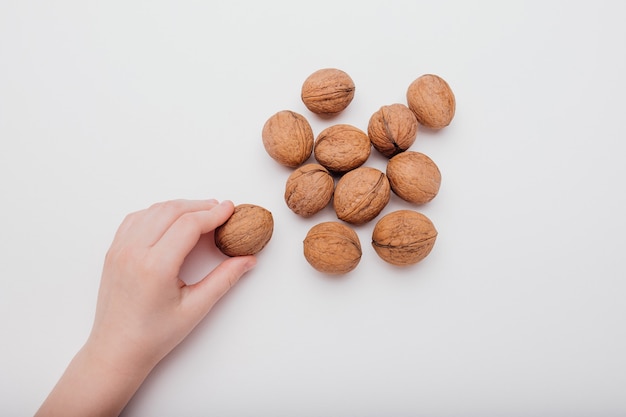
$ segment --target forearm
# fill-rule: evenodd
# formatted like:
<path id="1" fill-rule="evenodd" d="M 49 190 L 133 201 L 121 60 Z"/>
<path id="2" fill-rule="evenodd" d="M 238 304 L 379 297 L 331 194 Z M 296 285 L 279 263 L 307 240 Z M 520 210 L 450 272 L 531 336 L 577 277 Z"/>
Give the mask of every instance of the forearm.
<path id="1" fill-rule="evenodd" d="M 137 367 L 133 366 L 126 369 L 120 368 L 119 362 L 115 365 L 106 357 L 101 356 L 97 350 L 88 343 L 75 355 L 64 373 L 37 413 L 36 417 L 62 416 L 67 417 L 79 416 L 84 417 L 88 416 L 99 417 L 118 416 L 144 380 L 150 371 L 151 367 Z"/>

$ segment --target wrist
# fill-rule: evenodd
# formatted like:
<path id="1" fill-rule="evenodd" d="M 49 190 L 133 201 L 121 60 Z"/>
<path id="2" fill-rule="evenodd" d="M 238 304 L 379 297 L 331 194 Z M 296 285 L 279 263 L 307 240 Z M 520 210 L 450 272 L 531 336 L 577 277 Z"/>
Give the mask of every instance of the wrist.
<path id="1" fill-rule="evenodd" d="M 159 360 L 146 355 L 145 350 L 140 346 L 133 345 L 133 341 L 125 340 L 126 341 L 114 340 L 92 333 L 82 348 L 81 352 L 90 364 L 113 377 L 118 376 L 123 378 L 144 379 L 156 365 Z"/>
<path id="2" fill-rule="evenodd" d="M 128 362 L 118 354 L 122 351 L 111 350 L 96 342 L 91 337 L 71 361 L 65 372 L 39 410 L 35 416 L 53 416 L 76 417 L 88 415 L 106 417 L 119 415 L 140 386 L 152 368 L 146 365 Z"/>

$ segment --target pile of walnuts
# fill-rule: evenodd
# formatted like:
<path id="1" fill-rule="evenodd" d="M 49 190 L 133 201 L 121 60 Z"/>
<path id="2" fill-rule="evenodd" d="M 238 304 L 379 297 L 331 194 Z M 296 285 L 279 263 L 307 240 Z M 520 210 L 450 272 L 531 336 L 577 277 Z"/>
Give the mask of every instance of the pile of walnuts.
<path id="1" fill-rule="evenodd" d="M 425 74 L 413 81 L 407 89 L 407 105 L 398 103 L 383 106 L 370 117 L 367 132 L 348 124 L 335 124 L 323 129 L 316 137 L 306 117 L 291 110 L 278 111 L 268 119 L 262 128 L 262 139 L 266 151 L 276 162 L 295 169 L 286 181 L 284 197 L 287 206 L 295 213 L 308 219 L 332 203 L 338 221 L 318 223 L 310 229 L 303 242 L 305 259 L 317 270 L 329 274 L 344 274 L 356 268 L 363 254 L 358 236 L 351 226 L 364 224 L 378 217 L 389 202 L 392 193 L 415 205 L 422 205 L 432 200 L 439 193 L 441 174 L 436 164 L 425 154 L 408 150 L 415 141 L 419 124 L 432 129 L 440 129 L 450 124 L 455 112 L 455 98 L 448 84 L 437 75 Z M 413 210 L 398 210 L 385 215 L 378 220 L 372 232 L 372 245 L 376 253 L 385 261 L 395 265 L 410 265 L 419 262 L 431 252 L 438 233 L 433 224 L 425 215 Z M 301 98 L 308 110 L 319 115 L 331 116 L 340 113 L 352 102 L 355 92 L 354 82 L 346 72 L 334 68 L 325 68 L 312 73 L 302 84 Z M 373 149 L 389 159 L 385 172 L 365 165 Z M 313 154 L 316 163 L 306 163 Z"/>

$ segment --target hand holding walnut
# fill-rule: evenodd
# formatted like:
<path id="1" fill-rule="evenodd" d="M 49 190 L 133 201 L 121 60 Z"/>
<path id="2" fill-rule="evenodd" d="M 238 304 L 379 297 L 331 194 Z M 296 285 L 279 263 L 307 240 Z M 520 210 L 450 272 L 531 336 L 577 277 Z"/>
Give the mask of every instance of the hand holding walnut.
<path id="1" fill-rule="evenodd" d="M 256 261 L 254 255 L 226 259 L 200 281 L 188 286 L 177 276 L 184 260 L 203 234 L 210 232 L 229 218 L 235 209 L 229 200 L 218 204 L 215 200 L 197 201 L 184 201 L 180 200 L 156 204 L 149 208 L 129 215 L 119 227 L 105 260 L 92 331 L 86 343 L 74 358 L 57 384 L 38 412 L 39 416 L 57 415 L 72 416 L 86 415 L 117 416 L 154 366 L 189 334 L 215 304 Z"/>

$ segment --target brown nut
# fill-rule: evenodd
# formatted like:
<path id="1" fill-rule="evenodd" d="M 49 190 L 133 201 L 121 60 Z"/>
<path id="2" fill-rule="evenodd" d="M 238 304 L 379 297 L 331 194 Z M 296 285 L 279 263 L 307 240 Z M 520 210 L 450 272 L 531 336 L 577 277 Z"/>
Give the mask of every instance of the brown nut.
<path id="1" fill-rule="evenodd" d="M 371 116 L 368 126 L 368 135 L 374 148 L 388 158 L 407 150 L 415 141 L 418 130 L 418 123 L 414 113 L 404 104 L 396 103 L 389 105 L 383 106 Z"/>
<path id="2" fill-rule="evenodd" d="M 309 217 L 315 214 L 327 206 L 331 199 L 334 191 L 334 180 L 330 173 L 322 166 L 318 164 L 306 164 L 295 170 L 289 177 L 286 184 L 284 198 L 287 205 L 293 212 L 304 217 Z"/>
<path id="3" fill-rule="evenodd" d="M 323 166 L 333 173 L 344 173 L 354 169 L 360 166 L 369 158 L 371 151 L 371 143 L 366 133 L 359 129 L 351 125 L 345 124 L 338 124 L 329 127 L 320 132 L 315 141 L 313 153 L 316 160 Z"/>
<path id="4" fill-rule="evenodd" d="M 409 210 L 398 210 L 382 217 L 374 227 L 372 235 L 372 245 L 377 254 L 385 261 L 391 264 L 401 266 L 414 264 L 425 258 L 431 251 L 435 243 L 437 232 L 432 222 L 424 214 Z"/>
<path id="5" fill-rule="evenodd" d="M 373 219 L 380 213 L 390 200 L 390 187 L 388 179 L 384 173 L 375 168 L 369 167 L 361 167 L 345 174 L 337 183 L 334 196 L 334 208 L 338 218 L 349 223 L 356 224 L 363 224 Z"/>
<path id="6" fill-rule="evenodd" d="M 256 205 L 248 204 L 242 204 L 235 207 L 234 211 L 230 218 L 223 224 L 215 229 L 214 235 L 215 243 L 219 250 L 226 255 L 231 257 L 236 256 L 252 255 L 261 251 L 266 245 L 272 237 L 274 223 L 272 213 L 264 208 Z"/>
<path id="7" fill-rule="evenodd" d="M 316 225 L 311 228 L 307 234 L 303 242 L 304 250 L 304 255 L 309 264 L 319 271 L 324 273 L 333 274 L 343 274 L 351 271 L 356 268 L 361 258 L 362 252 L 359 238 L 355 231 L 346 225 L 338 222 L 325 222 Z"/>
<path id="8" fill-rule="evenodd" d="M 406 201 L 416 204 L 423 204 L 429 202 L 436 196 L 439 191 L 441 180 L 441 174 L 436 164 L 425 154 L 411 151 L 407 151 L 391 158 L 388 162 L 386 172 L 392 191 L 401 198 Z"/>
<path id="9" fill-rule="evenodd" d="M 350 104 L 353 99 L 355 91 L 355 86 L 353 81 L 349 75 L 341 70 L 333 68 L 326 68 L 316 71 L 306 78 L 302 86 L 301 93 L 301 98 L 306 107 L 314 113 L 331 115 L 341 112 Z"/>
<path id="10" fill-rule="evenodd" d="M 281 164 L 288 167 L 297 167 L 304 163 L 311 155 L 314 142 L 314 135 L 311 126 L 305 117 L 295 112 L 287 110 L 283 110 L 276 113 L 269 118 L 264 125 L 262 132 L 262 138 L 264 146 L 268 154 L 275 160 Z"/>
<path id="11" fill-rule="evenodd" d="M 455 113 L 455 97 L 451 89 L 445 80 L 436 75 L 428 74 L 419 77 L 411 83 L 407 91 L 407 98 L 408 106 L 415 114 L 419 123 L 433 129 L 439 129 L 449 125 L 453 118 Z"/>

